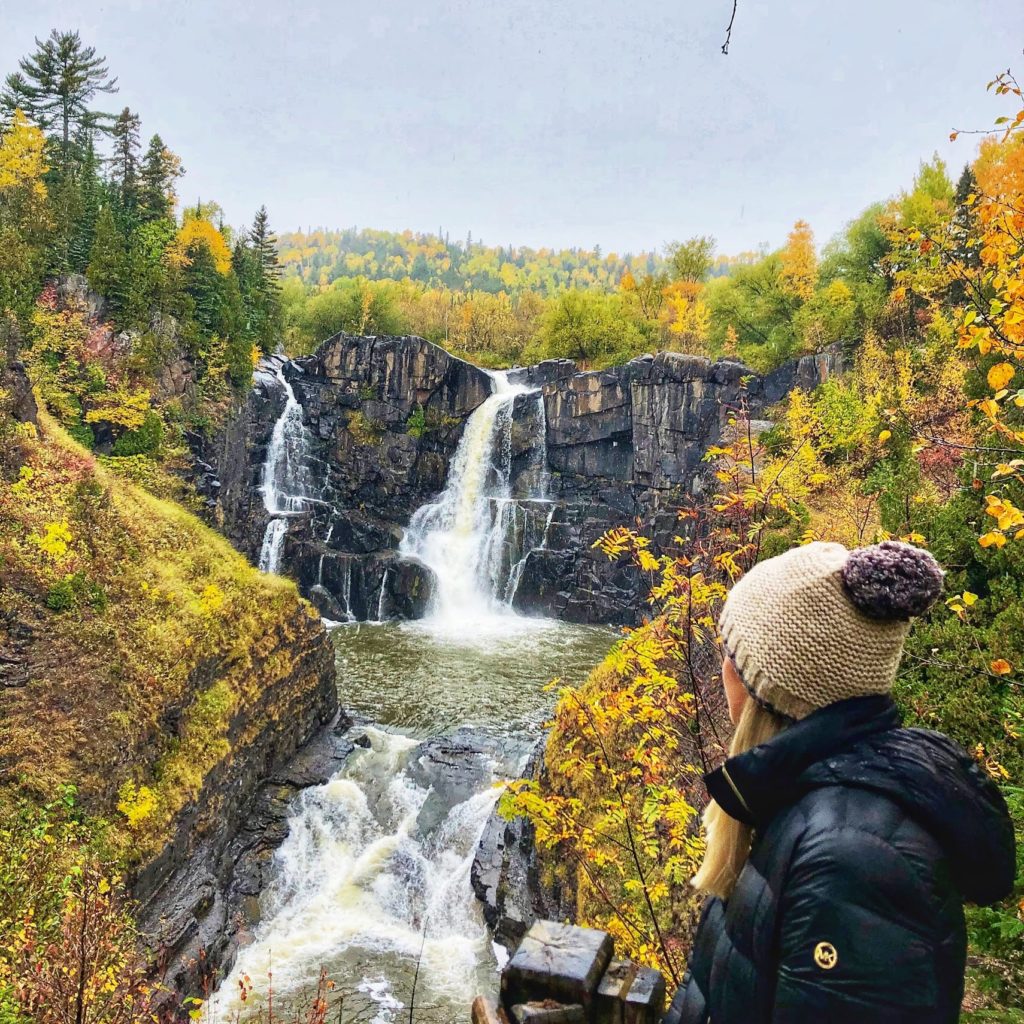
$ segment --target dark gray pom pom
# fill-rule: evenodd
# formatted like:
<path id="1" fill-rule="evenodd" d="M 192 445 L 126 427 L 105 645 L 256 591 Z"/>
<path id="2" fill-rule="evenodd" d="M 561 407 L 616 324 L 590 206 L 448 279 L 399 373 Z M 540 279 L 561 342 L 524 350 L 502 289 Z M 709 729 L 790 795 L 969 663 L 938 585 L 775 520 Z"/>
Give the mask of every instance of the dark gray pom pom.
<path id="1" fill-rule="evenodd" d="M 881 543 L 852 551 L 841 571 L 842 581 L 853 604 L 869 618 L 888 621 L 909 619 L 927 611 L 943 589 L 943 572 L 932 555 L 922 549 L 898 541 L 886 541 Z"/>

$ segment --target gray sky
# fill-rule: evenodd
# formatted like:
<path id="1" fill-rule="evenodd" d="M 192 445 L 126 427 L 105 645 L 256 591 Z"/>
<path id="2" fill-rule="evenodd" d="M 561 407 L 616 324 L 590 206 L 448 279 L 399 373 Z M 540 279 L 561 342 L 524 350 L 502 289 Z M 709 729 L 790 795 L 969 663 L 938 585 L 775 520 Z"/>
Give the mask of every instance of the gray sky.
<path id="1" fill-rule="evenodd" d="M 247 0 L 106 1 L 0 0 L 0 71 L 6 73 L 52 27 L 75 28 L 107 58 L 122 87 L 110 107 L 130 106 L 142 115 L 144 137 L 158 130 L 188 168 L 182 197 L 218 200 L 237 225 L 265 201 L 277 230 L 313 225 L 449 231 L 495 243 L 602 246 L 607 251 L 636 251 L 695 234 L 712 233 L 725 253 L 782 242 L 794 219 L 808 219 L 821 243 L 864 206 L 909 184 L 919 162 L 936 150 L 958 170 L 972 153 L 973 141 L 947 142 L 951 127 L 985 127 L 1003 111 L 984 85 L 1008 65 L 1024 73 L 1024 4 L 1019 0 L 740 0 L 730 56 L 719 53 L 732 0 L 398 0 L 307 2 Z"/>

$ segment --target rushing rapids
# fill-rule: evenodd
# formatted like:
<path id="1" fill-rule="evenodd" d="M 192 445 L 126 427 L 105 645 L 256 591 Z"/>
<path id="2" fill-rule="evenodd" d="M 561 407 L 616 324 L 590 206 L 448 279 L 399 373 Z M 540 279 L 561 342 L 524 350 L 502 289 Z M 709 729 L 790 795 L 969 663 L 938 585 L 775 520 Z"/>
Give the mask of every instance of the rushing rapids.
<path id="1" fill-rule="evenodd" d="M 260 922 L 228 978 L 206 1008 L 210 1022 L 230 1022 L 247 1009 L 238 1001 L 239 981 L 248 976 L 257 995 L 272 986 L 276 1004 L 300 1005 L 324 967 L 344 997 L 343 1019 L 389 1024 L 400 1019 L 446 1022 L 464 1019 L 472 993 L 494 988 L 497 959 L 470 884 L 471 865 L 498 792 L 494 784 L 519 772 L 551 711 L 550 678 L 579 681 L 615 638 L 609 630 L 520 616 L 511 607 L 527 554 L 545 544 L 556 506 L 545 497 L 547 475 L 543 407 L 539 393 L 494 373 L 491 394 L 468 417 L 442 493 L 414 513 L 398 553 L 428 566 L 437 582 L 425 618 L 388 623 L 388 567 L 366 621 L 355 623 L 351 598 L 353 557 L 345 557 L 333 597 L 347 620 L 332 627 L 342 704 L 371 724 L 353 727 L 354 746 L 343 768 L 328 783 L 305 790 L 292 806 L 288 836 L 275 855 L 273 881 L 262 896 Z M 289 521 L 318 500 L 301 408 L 279 365 L 275 370 L 287 400 L 275 425 L 263 469 L 263 499 L 270 515 L 260 567 L 277 570 Z M 513 473 L 512 432 L 517 405 L 534 404 L 526 470 Z M 324 555 L 320 555 L 316 586 L 324 586 Z M 322 540 L 328 550 L 335 520 Z"/>
<path id="2" fill-rule="evenodd" d="M 494 990 L 498 960 L 470 884 L 470 871 L 480 837 L 498 795 L 494 783 L 518 774 L 551 709 L 552 696 L 543 686 L 552 676 L 577 682 L 605 652 L 615 636 L 603 628 L 540 622 L 537 629 L 469 642 L 434 632 L 425 621 L 339 625 L 333 629 L 343 704 L 376 724 L 354 727 L 350 735 L 358 743 L 342 769 L 328 783 L 304 791 L 293 805 L 287 838 L 275 855 L 273 881 L 261 900 L 261 923 L 208 1008 L 211 1022 L 235 1020 L 239 979 L 249 977 L 258 996 L 272 983 L 276 1005 L 299 1005 L 312 990 L 322 965 L 344 995 L 344 1020 L 389 1024 L 410 1018 L 425 1022 L 463 1021 L 474 992 Z"/>

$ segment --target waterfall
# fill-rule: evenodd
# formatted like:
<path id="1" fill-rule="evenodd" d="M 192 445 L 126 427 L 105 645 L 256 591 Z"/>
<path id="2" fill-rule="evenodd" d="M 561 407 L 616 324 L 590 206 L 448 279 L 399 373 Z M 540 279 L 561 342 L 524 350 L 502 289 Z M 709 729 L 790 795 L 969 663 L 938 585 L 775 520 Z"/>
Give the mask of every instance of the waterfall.
<path id="1" fill-rule="evenodd" d="M 308 460 L 311 437 L 303 422 L 303 410 L 283 372 L 283 363 L 275 362 L 274 373 L 286 396 L 285 406 L 274 426 L 263 466 L 261 490 L 265 507 L 270 517 L 265 531 L 259 558 L 259 568 L 266 572 L 278 572 L 289 518 L 301 512 L 313 495 L 313 483 L 310 477 Z"/>
<path id="2" fill-rule="evenodd" d="M 287 837 L 275 855 L 275 879 L 264 900 L 263 922 L 253 943 L 241 950 L 232 973 L 206 1009 L 210 1024 L 233 1023 L 239 1010 L 237 978 L 247 974 L 260 984 L 272 969 L 275 995 L 286 1002 L 314 983 L 322 963 L 346 990 L 345 1010 L 358 1010 L 353 1019 L 391 1024 L 410 998 L 413 965 L 419 972 L 417 1007 L 443 1001 L 468 1006 L 478 979 L 478 965 L 487 958 L 488 936 L 468 878 L 479 840 L 498 793 L 490 779 L 482 779 L 479 791 L 444 806 L 435 819 L 425 801 L 435 792 L 428 780 L 413 777 L 420 748 L 412 738 L 367 726 L 368 749 L 353 753 L 345 767 L 327 783 L 303 791 L 290 816 Z"/>
<path id="3" fill-rule="evenodd" d="M 434 502 L 424 505 L 413 514 L 399 549 L 403 556 L 417 557 L 435 572 L 437 582 L 429 617 L 436 623 L 462 629 L 470 622 L 478 624 L 495 616 L 511 616 L 510 572 L 525 558 L 525 550 L 516 559 L 516 520 L 523 510 L 521 500 L 512 496 L 512 416 L 515 399 L 535 389 L 509 383 L 506 373 L 492 372 L 492 393 L 470 416 L 455 454 L 444 491 Z M 534 447 L 534 459 L 540 458 L 545 468 L 536 475 L 542 488 L 547 474 L 543 426 Z M 519 531 L 525 544 L 530 532 L 524 528 Z M 541 495 L 531 494 L 526 501 L 544 500 Z M 545 423 L 540 403 L 540 424 Z M 515 582 L 523 570 L 520 564 Z"/>
<path id="4" fill-rule="evenodd" d="M 351 608 L 352 568 L 352 559 L 347 557 L 343 561 L 344 568 L 340 598 L 342 603 L 346 622 L 356 622 L 356 617 Z"/>
<path id="5" fill-rule="evenodd" d="M 378 598 L 376 622 L 381 622 L 385 621 L 387 585 L 388 577 L 391 570 L 390 566 L 385 568 L 382 577 Z"/>
<path id="6" fill-rule="evenodd" d="M 523 574 L 530 551 L 546 549 L 550 530 L 557 505 L 550 503 L 538 543 L 533 543 L 530 534 L 530 520 L 524 510 L 523 540 L 520 546 L 520 556 L 510 570 L 504 594 L 505 603 L 511 606 Z"/>

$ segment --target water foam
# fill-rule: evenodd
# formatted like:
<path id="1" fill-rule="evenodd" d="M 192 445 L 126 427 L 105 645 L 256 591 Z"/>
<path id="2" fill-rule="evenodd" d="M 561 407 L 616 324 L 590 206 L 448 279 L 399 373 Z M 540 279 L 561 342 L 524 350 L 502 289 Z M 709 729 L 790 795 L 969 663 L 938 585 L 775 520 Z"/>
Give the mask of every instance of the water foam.
<path id="1" fill-rule="evenodd" d="M 325 784 L 302 792 L 289 823 L 289 834 L 275 855 L 276 879 L 264 898 L 264 916 L 252 944 L 242 949 L 232 973 L 206 1009 L 209 1024 L 231 1021 L 240 1009 L 237 980 L 245 974 L 254 981 L 256 993 L 272 970 L 275 1000 L 287 1001 L 315 986 L 320 966 L 325 965 L 343 990 L 362 994 L 377 1006 L 378 1018 L 385 1023 L 411 999 L 411 992 L 396 991 L 397 970 L 380 975 L 380 966 L 401 961 L 408 967 L 419 960 L 416 1002 L 447 1000 L 468 1005 L 478 964 L 488 959 L 488 935 L 469 883 L 469 873 L 481 832 L 493 807 L 497 790 L 488 788 L 455 805 L 434 832 L 420 835 L 416 820 L 429 791 L 413 782 L 405 771 L 417 743 L 405 736 L 367 727 L 370 748 L 355 752 L 342 772 Z M 372 963 L 377 965 L 374 977 L 366 973 Z M 358 982 L 351 972 L 362 972 Z"/>
<path id="2" fill-rule="evenodd" d="M 402 556 L 417 558 L 434 571 L 437 582 L 423 627 L 454 642 L 479 643 L 496 636 L 547 628 L 544 621 L 517 616 L 511 606 L 529 548 L 543 545 L 552 517 L 548 516 L 543 538 L 533 537 L 527 527 L 528 512 L 522 502 L 546 500 L 546 435 L 542 404 L 538 390 L 510 383 L 506 373 L 492 372 L 492 393 L 470 416 L 452 462 L 445 489 L 435 501 L 422 506 L 413 514 L 400 546 Z M 534 493 L 524 496 L 512 495 L 512 423 L 516 399 L 526 394 L 538 394 L 540 427 L 533 441 L 534 461 L 540 461 Z"/>
<path id="3" fill-rule="evenodd" d="M 285 405 L 273 428 L 262 469 L 261 491 L 265 507 L 270 516 L 263 539 L 258 565 L 262 571 L 271 572 L 279 571 L 284 542 L 288 527 L 288 519 L 302 512 L 313 497 L 314 486 L 309 469 L 310 435 L 303 421 L 303 411 L 291 385 L 283 373 L 282 365 L 279 361 L 274 363 L 274 373 L 286 396 Z"/>

